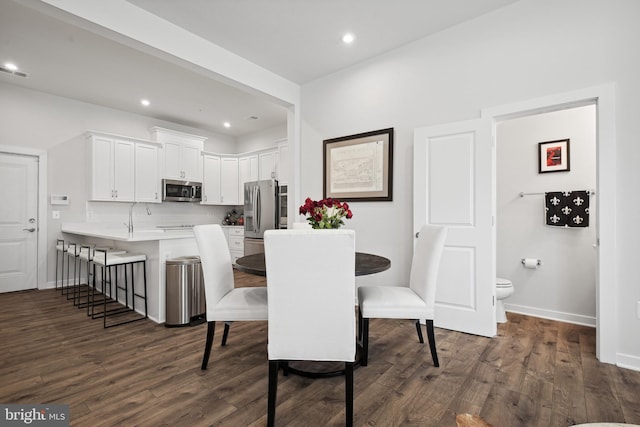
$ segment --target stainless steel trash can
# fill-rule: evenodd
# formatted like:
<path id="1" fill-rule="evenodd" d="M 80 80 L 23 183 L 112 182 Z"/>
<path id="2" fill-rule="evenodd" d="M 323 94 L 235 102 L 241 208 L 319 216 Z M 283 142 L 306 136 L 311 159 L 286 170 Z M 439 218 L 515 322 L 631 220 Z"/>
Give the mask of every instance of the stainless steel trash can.
<path id="1" fill-rule="evenodd" d="M 206 310 L 204 284 L 200 259 L 198 256 L 185 256 L 177 258 L 166 260 L 166 315 L 165 326 L 169 327 L 178 326 L 188 326 L 203 323 L 206 319 Z"/>

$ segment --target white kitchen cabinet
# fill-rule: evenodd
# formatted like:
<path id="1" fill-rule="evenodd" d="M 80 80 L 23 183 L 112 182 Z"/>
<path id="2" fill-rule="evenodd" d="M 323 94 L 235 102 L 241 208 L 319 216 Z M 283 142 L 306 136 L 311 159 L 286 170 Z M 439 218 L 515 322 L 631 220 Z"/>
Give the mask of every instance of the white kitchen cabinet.
<path id="1" fill-rule="evenodd" d="M 151 128 L 152 139 L 163 145 L 163 175 L 165 178 L 191 181 L 202 181 L 202 159 L 201 154 L 203 150 L 206 138 L 199 136 L 157 127 Z"/>
<path id="2" fill-rule="evenodd" d="M 88 139 L 89 191 L 89 199 L 97 201 L 116 201 L 133 202 L 135 194 L 135 147 L 134 141 L 99 133 L 91 132 L 87 134 Z"/>
<path id="3" fill-rule="evenodd" d="M 238 205 L 238 158 L 235 156 L 227 156 L 211 153 L 203 153 L 203 197 L 202 204 L 229 205 Z"/>
<path id="4" fill-rule="evenodd" d="M 162 198 L 160 185 L 161 181 L 160 172 L 160 146 L 157 144 L 135 142 L 135 199 L 137 202 L 154 203 L 160 203 Z"/>
<path id="5" fill-rule="evenodd" d="M 238 186 L 238 199 L 240 204 L 244 203 L 244 183 L 247 182 L 257 181 L 259 178 L 259 169 L 258 154 L 253 154 L 251 155 L 244 155 L 238 158 L 238 164 L 239 175 Z"/>
<path id="6" fill-rule="evenodd" d="M 235 226 L 233 227 L 224 227 L 229 247 L 232 262 L 234 263 L 239 258 L 244 256 L 244 227 Z"/>
<path id="7" fill-rule="evenodd" d="M 221 200 L 222 204 L 229 205 L 239 205 L 239 193 L 238 158 L 234 156 L 228 157 L 221 157 L 221 175 L 220 173 Z"/>
<path id="8" fill-rule="evenodd" d="M 262 180 L 273 179 L 277 179 L 277 160 L 278 152 L 276 148 L 272 150 L 264 151 L 259 153 L 259 179 Z"/>
<path id="9" fill-rule="evenodd" d="M 203 154 L 203 175 L 202 204 L 221 204 L 221 187 L 220 183 L 221 167 L 221 159 L 219 155 L 209 154 Z"/>
<path id="10" fill-rule="evenodd" d="M 201 181 L 200 163 L 202 146 L 192 144 L 187 142 L 171 141 L 167 141 L 164 145 L 164 153 L 165 161 L 164 178 L 192 181 Z"/>

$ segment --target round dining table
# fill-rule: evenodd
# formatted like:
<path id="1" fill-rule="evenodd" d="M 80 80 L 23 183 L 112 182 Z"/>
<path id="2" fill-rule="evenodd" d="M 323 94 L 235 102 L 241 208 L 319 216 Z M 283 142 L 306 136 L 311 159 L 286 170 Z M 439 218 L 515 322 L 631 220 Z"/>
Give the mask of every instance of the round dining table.
<path id="1" fill-rule="evenodd" d="M 290 373 L 311 378 L 322 378 L 333 377 L 339 375 L 344 375 L 344 367 L 339 367 L 340 363 L 324 362 L 326 370 L 320 371 L 316 370 L 314 365 L 318 362 L 308 361 L 291 361 L 287 371 Z M 362 276 L 381 272 L 390 268 L 391 262 L 389 259 L 382 256 L 367 253 L 355 252 L 355 276 Z M 257 275 L 266 276 L 266 271 L 264 253 L 256 253 L 258 254 L 247 255 L 236 260 L 233 267 L 242 272 Z M 360 345 L 357 345 L 356 367 L 360 361 Z"/>
<path id="2" fill-rule="evenodd" d="M 367 253 L 355 252 L 355 275 L 360 276 L 378 273 L 389 269 L 391 265 L 391 261 L 386 257 Z M 238 258 L 235 262 L 234 267 L 238 270 L 247 273 L 257 275 L 266 276 L 266 271 L 264 253 L 258 253 Z"/>

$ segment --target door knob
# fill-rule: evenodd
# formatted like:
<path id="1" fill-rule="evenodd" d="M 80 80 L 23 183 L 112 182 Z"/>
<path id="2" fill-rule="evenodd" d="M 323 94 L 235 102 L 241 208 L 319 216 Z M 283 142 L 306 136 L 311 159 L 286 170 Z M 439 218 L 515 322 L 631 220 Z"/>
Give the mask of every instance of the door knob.
<path id="1" fill-rule="evenodd" d="M 37 229 L 33 228 L 26 228 L 22 230 L 25 231 L 33 232 Z"/>

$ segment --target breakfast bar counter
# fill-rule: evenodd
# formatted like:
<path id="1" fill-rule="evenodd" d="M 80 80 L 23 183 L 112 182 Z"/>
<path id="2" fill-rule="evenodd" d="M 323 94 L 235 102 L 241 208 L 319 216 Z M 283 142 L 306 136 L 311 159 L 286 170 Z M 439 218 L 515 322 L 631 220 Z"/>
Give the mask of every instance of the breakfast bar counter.
<path id="1" fill-rule="evenodd" d="M 85 236 L 124 242 L 137 242 L 148 241 L 169 240 L 195 237 L 191 226 L 159 227 L 150 227 L 137 229 L 130 233 L 122 226 L 117 227 L 101 226 L 100 224 L 86 223 L 63 223 L 61 227 L 61 232 Z"/>
<path id="2" fill-rule="evenodd" d="M 122 229 L 104 227 L 99 224 L 83 223 L 70 223 L 62 225 L 61 229 L 65 240 L 78 244 L 88 244 L 125 250 L 130 253 L 141 253 L 147 255 L 147 290 L 148 314 L 149 318 L 158 323 L 164 323 L 166 318 L 165 314 L 166 300 L 165 275 L 166 260 L 178 257 L 199 255 L 192 228 L 178 229 L 142 229 L 129 234 L 124 226 Z M 142 269 L 135 274 L 142 276 Z M 136 282 L 142 278 L 135 277 Z"/>

